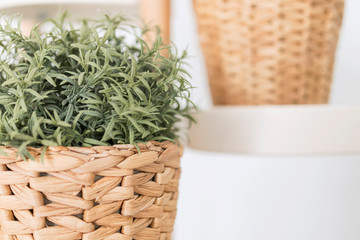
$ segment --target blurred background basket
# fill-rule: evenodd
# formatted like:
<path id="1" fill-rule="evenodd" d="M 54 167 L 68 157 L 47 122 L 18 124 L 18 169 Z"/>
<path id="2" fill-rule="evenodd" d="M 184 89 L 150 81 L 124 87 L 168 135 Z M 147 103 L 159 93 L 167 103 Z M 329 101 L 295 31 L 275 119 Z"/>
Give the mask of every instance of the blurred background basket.
<path id="1" fill-rule="evenodd" d="M 274 104 L 323 104 L 328 102 L 331 85 L 334 60 L 339 33 L 341 27 L 344 5 L 344 0 L 220 0 L 213 1 L 203 0 L 194 0 L 194 6 L 197 17 L 199 34 L 206 62 L 213 101 L 214 105 L 251 105 Z"/>

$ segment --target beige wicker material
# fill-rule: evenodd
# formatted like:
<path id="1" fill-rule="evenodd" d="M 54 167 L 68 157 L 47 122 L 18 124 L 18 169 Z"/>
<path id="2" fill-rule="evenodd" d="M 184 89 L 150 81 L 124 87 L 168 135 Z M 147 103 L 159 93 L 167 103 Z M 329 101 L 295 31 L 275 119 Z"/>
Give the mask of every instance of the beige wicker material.
<path id="1" fill-rule="evenodd" d="M 200 39 L 206 61 L 208 74 L 214 105 L 249 105 L 272 104 L 318 104 L 327 103 L 329 98 L 336 47 L 343 14 L 344 0 L 203 0 L 194 0 L 195 11 L 197 16 Z"/>
<path id="2" fill-rule="evenodd" d="M 180 157 L 182 153 L 182 148 L 169 142 L 150 142 L 140 145 L 141 153 L 132 145 L 119 145 L 100 147 L 49 147 L 43 163 L 34 161 L 23 161 L 16 157 L 16 148 L 2 148 L 9 156 L 0 155 L 0 223 L 2 233 L 0 240 L 73 240 L 77 239 L 90 240 L 170 240 L 175 218 L 178 194 L 178 182 L 180 174 Z M 39 158 L 40 149 L 31 149 L 32 154 Z"/>

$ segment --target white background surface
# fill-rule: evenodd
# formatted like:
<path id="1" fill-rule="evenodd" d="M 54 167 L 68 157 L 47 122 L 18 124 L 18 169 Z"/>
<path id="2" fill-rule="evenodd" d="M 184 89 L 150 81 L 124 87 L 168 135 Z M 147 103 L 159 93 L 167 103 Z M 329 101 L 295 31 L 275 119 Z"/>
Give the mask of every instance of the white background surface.
<path id="1" fill-rule="evenodd" d="M 176 234 L 176 240 L 317 240 L 360 240 L 360 156 L 339 156 L 273 157 L 217 154 L 188 150 L 183 159 L 183 173 L 180 188 L 180 195 Z M 335 71 L 334 85 L 330 102 L 337 104 L 360 104 L 360 33 L 359 29 L 360 17 L 360 0 L 347 0 L 343 29 L 339 45 Z M 211 106 L 203 60 L 197 37 L 195 20 L 191 0 L 173 0 L 172 21 L 172 39 L 181 50 L 188 46 L 190 70 L 193 76 L 193 83 L 197 88 L 193 97 L 202 109 Z M 12 3 L 22 2 L 31 3 L 29 0 L 13 0 Z M 10 3 L 2 0 L 0 5 Z"/>

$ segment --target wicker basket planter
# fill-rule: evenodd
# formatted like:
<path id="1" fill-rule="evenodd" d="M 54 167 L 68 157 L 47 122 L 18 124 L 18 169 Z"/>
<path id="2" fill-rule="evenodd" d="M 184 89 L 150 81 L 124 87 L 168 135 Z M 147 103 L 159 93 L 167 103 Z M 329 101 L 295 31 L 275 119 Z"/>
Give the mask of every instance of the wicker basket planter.
<path id="1" fill-rule="evenodd" d="M 197 16 L 201 44 L 204 52 L 214 105 L 248 105 L 271 104 L 320 104 L 328 102 L 332 79 L 332 74 L 336 48 L 343 15 L 344 0 L 282 0 L 278 1 L 266 0 L 219 0 L 215 1 L 199 0 L 194 0 L 195 11 Z"/>
<path id="2" fill-rule="evenodd" d="M 180 167 L 179 163 L 183 148 L 169 142 L 150 142 L 140 145 L 141 153 L 132 145 L 117 145 L 106 147 L 49 147 L 43 163 L 34 161 L 23 161 L 16 157 L 16 148 L 1 148 L 8 153 L 7 157 L 0 155 L 0 215 L 2 235 L 2 240 L 73 240 L 77 239 L 90 240 L 129 240 L 133 239 L 152 240 L 170 240 L 176 213 Z M 35 148 L 30 151 L 36 156 L 40 156 L 40 150 Z"/>

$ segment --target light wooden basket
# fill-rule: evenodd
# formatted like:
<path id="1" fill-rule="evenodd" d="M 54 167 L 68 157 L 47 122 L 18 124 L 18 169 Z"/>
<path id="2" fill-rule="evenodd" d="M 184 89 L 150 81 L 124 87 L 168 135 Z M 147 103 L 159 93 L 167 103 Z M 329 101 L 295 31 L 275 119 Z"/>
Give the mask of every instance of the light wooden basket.
<path id="1" fill-rule="evenodd" d="M 77 239 L 90 240 L 170 240 L 175 218 L 178 194 L 178 182 L 180 174 L 180 158 L 183 148 L 169 142 L 149 142 L 140 145 L 141 153 L 132 145 L 121 145 L 94 147 L 49 147 L 42 163 L 38 161 L 24 161 L 16 157 L 16 148 L 2 148 L 9 156 L 0 155 L 0 222 L 2 231 L 1 240 L 73 240 Z M 40 159 L 40 149 L 31 148 L 31 153 Z"/>
<path id="2" fill-rule="evenodd" d="M 214 105 L 249 105 L 272 104 L 320 104 L 328 102 L 332 78 L 333 67 L 339 32 L 342 22 L 344 0 L 216 0 L 212 1 L 204 0 L 194 0 L 195 11 L 197 16 L 200 39 L 206 61 L 208 74 Z"/>

